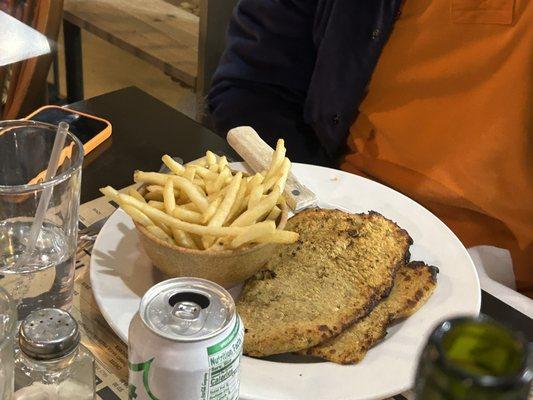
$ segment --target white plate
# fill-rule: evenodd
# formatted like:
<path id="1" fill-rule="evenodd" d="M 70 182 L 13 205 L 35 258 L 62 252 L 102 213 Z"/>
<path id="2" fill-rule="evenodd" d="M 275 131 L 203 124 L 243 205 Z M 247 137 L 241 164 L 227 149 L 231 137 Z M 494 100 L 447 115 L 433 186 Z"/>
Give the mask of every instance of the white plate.
<path id="1" fill-rule="evenodd" d="M 375 182 L 341 171 L 301 164 L 293 164 L 293 170 L 302 182 L 317 194 L 322 204 L 355 212 L 374 210 L 395 221 L 410 234 L 414 241 L 411 251 L 413 260 L 420 260 L 439 267 L 438 284 L 434 293 L 421 309 L 405 321 L 391 328 L 385 340 L 369 351 L 363 361 L 356 365 L 342 366 L 327 362 L 310 362 L 294 356 L 281 356 L 274 360 L 265 360 L 243 357 L 241 377 L 241 400 L 288 400 L 305 399 L 356 400 L 381 399 L 410 389 L 413 381 L 419 353 L 425 343 L 426 338 L 438 321 L 454 315 L 476 315 L 480 308 L 480 286 L 474 266 L 466 250 L 454 234 L 436 217 L 417 203 L 401 194 Z M 93 249 L 90 270 L 91 283 L 95 298 L 105 319 L 122 340 L 127 341 L 128 328 L 131 318 L 137 310 L 140 299 L 147 289 L 163 278 L 152 266 L 140 245 L 131 220 L 125 213 L 119 210 L 107 222 L 101 231 Z"/>

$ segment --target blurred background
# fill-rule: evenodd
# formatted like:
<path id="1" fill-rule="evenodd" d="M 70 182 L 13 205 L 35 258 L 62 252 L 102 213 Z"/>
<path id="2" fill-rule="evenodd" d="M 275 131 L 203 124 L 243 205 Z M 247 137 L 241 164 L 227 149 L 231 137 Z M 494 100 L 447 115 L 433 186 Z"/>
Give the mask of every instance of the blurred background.
<path id="1" fill-rule="evenodd" d="M 204 123 L 203 98 L 208 89 L 210 80 L 222 51 L 227 21 L 237 0 L 0 0 L 0 18 L 4 12 L 47 36 L 51 46 L 51 53 L 8 65 L 0 65 L 1 119 L 21 118 L 44 104 L 64 104 L 134 85 L 149 93 L 163 102 L 193 118 Z M 0 43 L 9 41 L 4 37 L 0 37 Z"/>

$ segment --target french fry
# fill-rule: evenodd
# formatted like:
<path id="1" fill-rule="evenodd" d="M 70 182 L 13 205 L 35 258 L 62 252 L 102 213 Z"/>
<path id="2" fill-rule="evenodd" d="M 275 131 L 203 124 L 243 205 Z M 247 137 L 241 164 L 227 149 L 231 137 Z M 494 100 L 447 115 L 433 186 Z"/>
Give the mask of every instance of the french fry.
<path id="1" fill-rule="evenodd" d="M 149 192 L 157 192 L 162 191 L 164 186 L 156 185 L 146 185 L 146 190 Z"/>
<path id="2" fill-rule="evenodd" d="M 248 209 L 252 208 L 259 203 L 263 194 L 263 189 L 262 185 L 258 185 L 251 191 L 249 197 L 247 205 Z"/>
<path id="3" fill-rule="evenodd" d="M 108 199 L 114 201 L 120 205 L 120 201 L 119 192 L 110 186 L 103 188 L 100 189 L 100 192 L 105 195 Z"/>
<path id="4" fill-rule="evenodd" d="M 198 212 L 199 211 L 197 205 L 191 202 L 190 202 L 182 205 L 180 205 L 180 207 L 187 210 L 194 211 Z"/>
<path id="5" fill-rule="evenodd" d="M 165 224 L 162 222 L 158 221 L 154 221 L 155 225 L 165 232 L 171 239 L 172 232 L 170 228 Z"/>
<path id="6" fill-rule="evenodd" d="M 236 195 L 236 199 L 231 208 L 229 213 L 224 222 L 224 224 L 231 222 L 239 211 L 244 200 L 244 195 L 247 190 L 247 186 L 250 184 L 243 179 L 241 182 L 239 189 Z"/>
<path id="7" fill-rule="evenodd" d="M 159 227 L 155 225 L 150 225 L 145 227 L 148 231 L 159 239 L 168 242 L 172 243 L 172 239 L 164 230 Z"/>
<path id="8" fill-rule="evenodd" d="M 163 192 L 164 186 L 154 185 L 148 185 L 147 184 L 146 189 L 148 192 L 156 193 L 160 193 L 162 196 Z M 179 196 L 179 191 L 178 189 L 174 189 L 174 193 L 175 197 Z"/>
<path id="9" fill-rule="evenodd" d="M 196 175 L 197 175 L 205 180 L 205 179 L 212 180 L 210 179 L 215 179 L 219 175 L 218 174 L 211 171 L 209 169 L 199 165 L 191 165 L 193 166 L 190 166 L 196 170 Z"/>
<path id="10" fill-rule="evenodd" d="M 248 229 L 240 235 L 236 236 L 231 242 L 231 247 L 236 248 L 246 243 L 251 242 L 255 240 L 260 237 L 273 233 L 276 229 L 276 224 L 272 221 L 266 221 L 254 225 Z"/>
<path id="11" fill-rule="evenodd" d="M 152 220 L 147 216 L 136 208 L 130 205 L 124 205 L 120 207 L 136 222 L 146 227 L 154 224 Z"/>
<path id="12" fill-rule="evenodd" d="M 275 205 L 281 193 L 279 187 L 275 186 L 271 193 L 265 197 L 253 208 L 248 210 L 243 213 L 232 222 L 230 226 L 241 227 L 253 224 L 263 215 L 269 212 Z"/>
<path id="13" fill-rule="evenodd" d="M 204 249 L 202 245 L 202 236 L 190 233 L 188 233 L 189 235 L 192 239 L 196 246 L 196 248 L 201 250 Z"/>
<path id="14" fill-rule="evenodd" d="M 280 215 L 281 214 L 281 210 L 278 206 L 274 206 L 268 215 L 267 214 L 266 220 L 271 220 L 276 221 Z"/>
<path id="15" fill-rule="evenodd" d="M 225 249 L 225 247 L 224 243 L 218 240 L 216 240 L 209 248 L 209 250 L 220 251 Z"/>
<path id="16" fill-rule="evenodd" d="M 197 205 L 201 211 L 205 212 L 209 204 L 203 192 L 197 186 L 180 176 L 170 176 L 173 182 L 173 185 L 178 188 L 187 195 L 187 197 Z M 169 179 L 169 175 L 159 173 L 151 172 L 135 171 L 134 176 L 134 182 L 154 183 L 163 187 L 166 183 L 167 179 Z M 159 200 L 155 198 L 150 199 L 151 200 Z"/>
<path id="17" fill-rule="evenodd" d="M 233 178 L 231 184 L 230 184 L 226 193 L 212 218 L 208 221 L 208 226 L 213 227 L 221 227 L 228 216 L 234 203 L 235 203 L 236 197 L 242 181 L 242 173 L 238 172 Z M 215 239 L 214 237 L 204 237 L 202 242 L 205 248 L 210 247 Z M 220 196 L 217 200 L 222 198 Z"/>
<path id="18" fill-rule="evenodd" d="M 172 233 L 174 240 L 178 246 L 194 249 L 198 249 L 194 241 L 191 236 L 187 233 L 181 230 L 174 228 L 173 227 L 172 232 Z"/>
<path id="19" fill-rule="evenodd" d="M 212 190 L 215 192 L 217 192 L 221 190 L 226 178 L 231 177 L 231 172 L 228 168 L 224 168 L 220 173 L 216 180 L 214 182 Z"/>
<path id="20" fill-rule="evenodd" d="M 248 189 L 246 193 L 247 194 L 251 192 L 254 188 L 263 183 L 264 179 L 264 176 L 262 175 L 263 174 L 257 173 L 255 175 L 249 178 L 250 179 L 248 182 Z"/>
<path id="21" fill-rule="evenodd" d="M 207 224 L 211 219 L 216 212 L 218 208 L 222 201 L 222 197 L 218 197 L 212 202 L 210 204 L 208 208 L 204 213 L 202 222 L 203 224 Z"/>
<path id="22" fill-rule="evenodd" d="M 288 158 L 285 158 L 279 170 L 277 175 L 272 176 L 267 180 L 265 181 L 264 186 L 264 192 L 268 192 L 273 186 L 278 185 L 282 192 L 283 192 L 290 168 L 291 164 Z"/>
<path id="23" fill-rule="evenodd" d="M 198 166 L 207 167 L 207 165 L 206 156 L 204 156 L 200 158 L 189 162 L 185 165 L 190 166 Z"/>
<path id="24" fill-rule="evenodd" d="M 146 201 L 142 195 L 136 190 L 132 188 L 128 190 L 128 194 L 136 198 L 141 201 L 146 202 Z"/>
<path id="25" fill-rule="evenodd" d="M 177 199 L 177 204 L 181 205 L 186 204 L 190 202 L 190 200 L 184 192 L 182 191 Z"/>
<path id="26" fill-rule="evenodd" d="M 267 179 L 277 174 L 279 169 L 280 168 L 285 157 L 286 151 L 284 144 L 284 139 L 278 139 L 275 150 L 273 154 L 270 166 L 268 171 L 265 177 Z"/>
<path id="27" fill-rule="evenodd" d="M 173 217 L 160 210 L 159 210 L 128 195 L 120 193 L 119 196 L 119 201 L 133 206 L 137 208 L 155 222 L 162 222 L 171 228 L 175 228 L 199 235 L 226 236 L 237 236 L 250 227 L 211 227 L 185 222 Z M 107 196 L 105 190 L 108 188 L 105 188 L 100 191 Z"/>
<path id="28" fill-rule="evenodd" d="M 191 182 L 193 182 L 196 173 L 196 169 L 195 168 L 191 166 L 187 166 L 185 169 L 185 171 L 182 176 Z"/>
<path id="29" fill-rule="evenodd" d="M 171 215 L 183 221 L 193 223 L 202 223 L 203 219 L 203 217 L 201 213 L 183 208 L 182 206 L 176 206 L 173 211 Z"/>
<path id="30" fill-rule="evenodd" d="M 163 199 L 165 210 L 168 214 L 172 214 L 174 210 L 176 207 L 176 203 L 175 199 L 174 188 L 172 179 L 168 179 L 164 187 L 163 192 Z"/>
<path id="31" fill-rule="evenodd" d="M 160 201 L 150 200 L 149 202 L 148 200 L 148 205 L 152 206 L 153 207 L 163 211 L 165 209 L 164 207 L 164 203 Z"/>
<path id="32" fill-rule="evenodd" d="M 185 172 L 185 168 L 171 157 L 165 154 L 162 158 L 163 163 L 169 168 L 171 172 L 177 175 L 181 175 Z"/>
<path id="33" fill-rule="evenodd" d="M 219 171 L 222 171 L 226 166 L 227 168 L 228 162 L 226 156 L 223 156 L 219 158 L 218 163 L 219 167 Z"/>
<path id="34" fill-rule="evenodd" d="M 261 243 L 283 243 L 287 244 L 296 242 L 299 238 L 299 234 L 295 232 L 288 231 L 282 230 L 277 230 L 272 233 L 256 238 L 254 242 Z"/>
<path id="35" fill-rule="evenodd" d="M 281 193 L 283 193 L 288 176 L 289 172 L 290 172 L 291 164 L 290 160 L 288 158 L 284 158 L 281 168 L 281 176 L 278 182 L 276 183 L 280 188 Z"/>
<path id="36" fill-rule="evenodd" d="M 145 194 L 145 201 L 155 200 L 156 201 L 163 201 L 163 192 L 161 191 L 153 191 Z"/>
<path id="37" fill-rule="evenodd" d="M 200 178 L 194 178 L 192 182 L 201 189 L 204 194 L 205 194 L 205 185 L 206 185 L 204 180 Z"/>
<path id="38" fill-rule="evenodd" d="M 298 234 L 288 231 L 276 230 L 276 222 L 280 217 L 285 201 L 282 195 L 291 165 L 286 155 L 284 141 L 279 139 L 268 169 L 249 177 L 244 178 L 242 172 L 232 172 L 225 156 L 219 157 L 209 150 L 205 156 L 183 166 L 167 155 L 162 156 L 163 163 L 170 169 L 170 173 L 135 171 L 133 181 L 144 184 L 144 195 L 132 189 L 126 193 L 120 193 L 111 187 L 101 188 L 102 193 L 119 204 L 137 224 L 143 225 L 155 237 L 185 248 L 217 250 L 232 249 L 250 243 L 290 243 L 298 239 Z"/>
<path id="39" fill-rule="evenodd" d="M 206 154 L 206 160 L 208 165 L 211 166 L 217 163 L 217 157 L 213 152 L 209 151 L 207 151 Z"/>
<path id="40" fill-rule="evenodd" d="M 233 178 L 231 183 L 228 187 L 228 189 L 220 205 L 211 219 L 208 224 L 208 226 L 222 226 L 224 222 L 228 216 L 234 204 L 241 185 L 242 179 L 242 173 L 238 172 Z"/>
<path id="41" fill-rule="evenodd" d="M 208 195 L 207 196 L 208 200 L 211 201 L 219 197 L 223 196 L 226 192 L 228 188 L 227 186 L 223 188 L 220 191 L 212 193 Z"/>

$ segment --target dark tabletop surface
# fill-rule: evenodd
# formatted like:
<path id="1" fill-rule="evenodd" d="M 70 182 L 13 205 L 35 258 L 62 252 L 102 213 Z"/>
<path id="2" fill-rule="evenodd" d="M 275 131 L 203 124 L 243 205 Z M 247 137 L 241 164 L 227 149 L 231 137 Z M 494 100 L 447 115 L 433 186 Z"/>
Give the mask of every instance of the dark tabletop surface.
<path id="1" fill-rule="evenodd" d="M 130 87 L 72 104 L 70 108 L 105 118 L 112 124 L 112 137 L 87 156 L 84 167 L 81 199 L 82 203 L 100 196 L 98 189 L 103 186 L 110 185 L 116 188 L 121 188 L 132 184 L 132 177 L 134 169 L 158 170 L 161 164 L 161 156 L 166 153 L 173 156 L 179 156 L 186 162 L 203 156 L 208 149 L 220 154 L 225 154 L 228 158 L 238 160 L 239 158 L 223 139 L 191 119 L 135 87 Z M 533 320 L 482 290 L 482 304 L 481 311 L 513 329 L 523 332 L 529 341 L 533 342 Z"/>

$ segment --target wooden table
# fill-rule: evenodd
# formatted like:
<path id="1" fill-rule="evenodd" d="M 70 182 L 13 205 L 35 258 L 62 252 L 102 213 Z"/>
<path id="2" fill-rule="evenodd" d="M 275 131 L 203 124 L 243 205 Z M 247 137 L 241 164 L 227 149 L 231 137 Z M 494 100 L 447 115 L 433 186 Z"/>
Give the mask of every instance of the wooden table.
<path id="1" fill-rule="evenodd" d="M 67 94 L 68 102 L 74 102 L 83 99 L 83 81 L 81 31 L 83 29 L 155 66 L 173 79 L 181 82 L 197 92 L 198 119 L 203 118 L 203 100 L 209 89 L 211 79 L 224 48 L 224 39 L 227 26 L 232 10 L 238 0 L 200 0 L 200 18 L 172 4 L 167 0 L 64 0 L 64 34 Z"/>
<path id="2" fill-rule="evenodd" d="M 135 169 L 154 170 L 158 169 L 161 163 L 160 156 L 165 153 L 182 157 L 186 162 L 202 156 L 208 148 L 235 160 L 240 159 L 224 140 L 211 131 L 135 87 L 131 87 L 70 105 L 71 108 L 100 116 L 109 120 L 113 126 L 113 132 L 108 144 L 87 158 L 88 163 L 83 170 L 82 203 L 100 196 L 97 188 L 108 185 L 120 188 L 132 184 L 132 174 Z M 482 290 L 482 312 L 514 329 L 524 333 L 528 341 L 533 342 L 533 320 Z"/>

